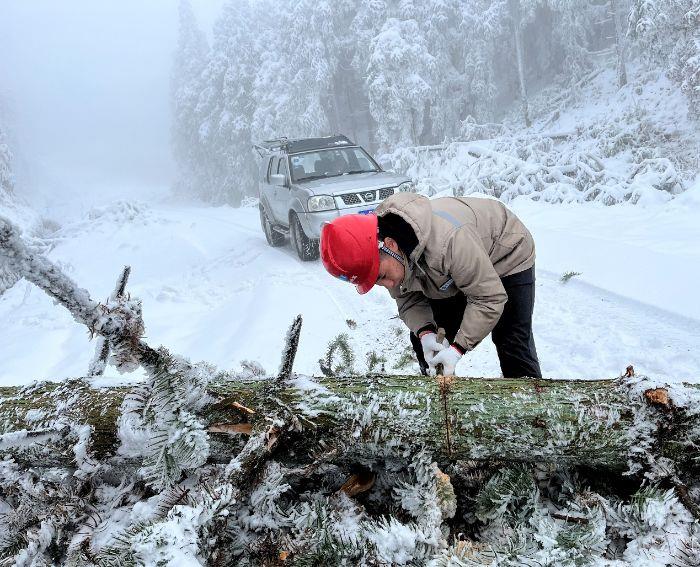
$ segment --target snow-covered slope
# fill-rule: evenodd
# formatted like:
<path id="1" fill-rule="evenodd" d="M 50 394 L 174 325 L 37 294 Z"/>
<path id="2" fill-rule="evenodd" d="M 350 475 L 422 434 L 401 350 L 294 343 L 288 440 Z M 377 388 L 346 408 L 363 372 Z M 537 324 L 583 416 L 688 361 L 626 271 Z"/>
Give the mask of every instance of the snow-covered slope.
<path id="1" fill-rule="evenodd" d="M 668 201 L 691 186 L 700 168 L 700 130 L 689 116 L 686 98 L 662 73 L 635 67 L 634 77 L 623 89 L 617 89 L 615 76 L 611 68 L 594 72 L 576 89 L 553 85 L 539 93 L 532 101 L 533 126 L 526 129 L 522 127 L 522 117 L 515 111 L 501 124 L 480 125 L 468 120 L 462 124 L 462 138 L 443 145 L 396 149 L 393 153 L 381 157 L 382 163 L 412 177 L 423 192 L 430 195 L 446 191 L 457 194 L 481 193 L 490 194 L 508 202 L 520 195 L 528 195 L 531 199 L 560 203 L 597 201 L 606 204 L 625 202 L 648 204 Z"/>
<path id="2" fill-rule="evenodd" d="M 361 297 L 352 287 L 327 275 L 319 262 L 301 263 L 289 247 L 269 248 L 260 229 L 256 208 L 176 206 L 119 201 L 92 210 L 82 219 L 63 227 L 54 237 L 55 246 L 49 255 L 97 299 L 107 299 L 123 264 L 133 266 L 128 292 L 142 299 L 147 341 L 154 346 L 161 344 L 194 360 L 206 360 L 222 368 L 235 369 L 245 360 L 257 361 L 269 372 L 276 372 L 286 329 L 296 314 L 303 314 L 304 323 L 295 371 L 319 375 L 319 362 L 329 341 L 340 333 L 347 333 L 356 355 L 356 370 L 366 369 L 366 354 L 371 350 L 388 358 L 387 371 L 400 357 L 408 343 L 406 330 L 396 316 L 395 304 L 380 287 Z M 597 204 L 553 205 L 519 198 L 511 205 L 533 231 L 538 247 L 535 331 L 544 374 L 549 377 L 591 378 L 617 376 L 629 364 L 646 374 L 671 380 L 700 379 L 700 308 L 693 289 L 700 274 L 700 230 L 695 221 L 700 213 L 700 183 L 672 203 L 645 208 L 628 204 L 606 207 Z M 0 384 L 23 384 L 34 380 L 83 375 L 94 352 L 86 331 L 40 290 L 23 281 L 1 296 Z M 458 365 L 460 375 L 491 376 L 500 374 L 495 351 L 490 341 L 485 341 Z M 564 271 L 583 272 L 564 285 L 559 280 Z M 117 376 L 114 369 L 109 368 L 105 381 Z M 398 372 L 416 372 L 414 365 Z"/>

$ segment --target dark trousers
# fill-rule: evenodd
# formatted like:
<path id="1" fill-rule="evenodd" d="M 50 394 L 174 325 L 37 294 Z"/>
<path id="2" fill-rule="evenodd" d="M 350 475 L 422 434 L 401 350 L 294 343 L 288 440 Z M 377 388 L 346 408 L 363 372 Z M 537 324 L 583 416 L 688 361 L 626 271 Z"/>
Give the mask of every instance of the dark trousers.
<path id="1" fill-rule="evenodd" d="M 542 378 L 532 330 L 532 319 L 535 297 L 534 266 L 523 272 L 500 278 L 508 297 L 502 315 L 492 331 L 491 335 L 496 348 L 503 376 L 509 378 L 529 377 Z M 448 341 L 452 342 L 461 324 L 467 302 L 466 296 L 459 294 L 445 299 L 428 299 L 433 312 L 434 319 L 438 327 L 444 328 Z M 426 374 L 428 366 L 424 358 L 419 338 L 411 332 L 411 342 L 418 359 L 422 372 Z"/>

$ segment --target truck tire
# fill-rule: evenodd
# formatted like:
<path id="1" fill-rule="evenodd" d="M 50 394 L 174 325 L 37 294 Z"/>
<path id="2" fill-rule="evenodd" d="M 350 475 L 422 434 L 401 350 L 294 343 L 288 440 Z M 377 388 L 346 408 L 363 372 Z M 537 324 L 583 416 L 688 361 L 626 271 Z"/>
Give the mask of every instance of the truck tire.
<path id="1" fill-rule="evenodd" d="M 285 241 L 285 235 L 275 230 L 272 225 L 262 205 L 259 206 L 260 219 L 261 225 L 267 241 L 270 246 L 277 247 L 284 245 Z"/>
<path id="2" fill-rule="evenodd" d="M 319 255 L 319 240 L 307 237 L 296 213 L 291 213 L 290 218 L 290 238 L 292 245 L 300 259 L 303 261 L 310 261 L 318 259 Z"/>

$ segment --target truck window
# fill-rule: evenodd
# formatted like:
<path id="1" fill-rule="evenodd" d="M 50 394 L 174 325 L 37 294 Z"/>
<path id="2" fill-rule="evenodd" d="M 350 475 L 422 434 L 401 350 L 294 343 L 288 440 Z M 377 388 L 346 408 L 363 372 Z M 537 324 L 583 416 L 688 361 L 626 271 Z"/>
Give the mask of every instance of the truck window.
<path id="1" fill-rule="evenodd" d="M 287 160 L 283 157 L 278 161 L 277 173 L 285 176 L 285 179 L 288 179 L 287 162 Z"/>
<path id="2" fill-rule="evenodd" d="M 271 157 L 268 164 L 267 172 L 266 176 L 266 180 L 269 184 L 270 180 L 270 176 L 273 171 L 273 169 L 272 165 L 276 158 L 275 157 Z"/>

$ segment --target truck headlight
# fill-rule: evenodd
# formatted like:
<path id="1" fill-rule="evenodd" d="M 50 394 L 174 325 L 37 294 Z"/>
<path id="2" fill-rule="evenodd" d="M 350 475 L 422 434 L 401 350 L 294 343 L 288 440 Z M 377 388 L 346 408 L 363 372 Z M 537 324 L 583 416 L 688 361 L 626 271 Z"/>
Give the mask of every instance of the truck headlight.
<path id="1" fill-rule="evenodd" d="M 399 192 L 415 192 L 416 188 L 415 189 L 415 185 L 412 181 L 408 181 L 408 182 L 401 183 L 397 188 L 398 193 Z"/>
<path id="2" fill-rule="evenodd" d="M 330 210 L 336 208 L 334 199 L 330 196 L 326 195 L 321 195 L 315 196 L 309 198 L 307 203 L 308 211 L 311 212 L 316 212 Z"/>

